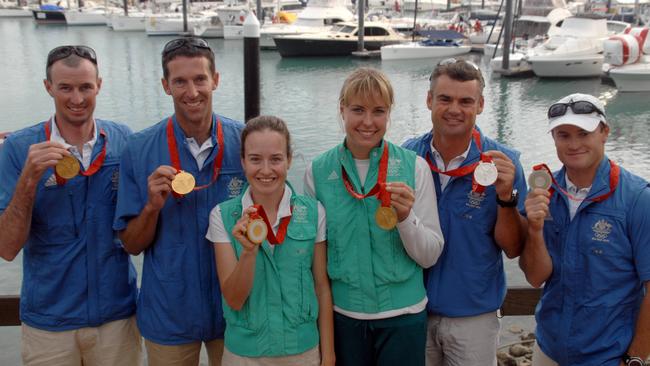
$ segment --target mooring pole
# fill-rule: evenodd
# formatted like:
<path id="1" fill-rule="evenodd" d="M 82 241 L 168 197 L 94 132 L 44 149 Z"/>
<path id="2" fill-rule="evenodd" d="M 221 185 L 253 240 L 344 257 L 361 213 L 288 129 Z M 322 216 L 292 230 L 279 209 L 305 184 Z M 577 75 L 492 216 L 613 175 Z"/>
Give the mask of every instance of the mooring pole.
<path id="1" fill-rule="evenodd" d="M 243 24 L 244 48 L 244 83 L 245 105 L 245 121 L 260 115 L 260 59 L 259 51 L 260 23 L 257 17 L 251 12 L 249 12 Z"/>

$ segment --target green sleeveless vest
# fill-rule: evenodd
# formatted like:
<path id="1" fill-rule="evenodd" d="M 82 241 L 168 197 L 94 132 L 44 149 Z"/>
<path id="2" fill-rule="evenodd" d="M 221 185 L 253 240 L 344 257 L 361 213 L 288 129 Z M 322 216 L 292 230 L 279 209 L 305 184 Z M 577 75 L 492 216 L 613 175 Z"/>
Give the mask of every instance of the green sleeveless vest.
<path id="1" fill-rule="evenodd" d="M 319 335 L 317 326 L 318 306 L 312 272 L 312 263 L 318 224 L 318 211 L 316 199 L 294 194 L 291 199 L 292 216 L 284 242 L 271 250 L 268 241 L 263 242 L 256 259 L 254 283 L 248 298 L 240 311 L 230 308 L 225 300 L 222 301 L 226 321 L 225 346 L 234 354 L 249 357 L 298 355 L 318 345 Z M 225 228 L 229 234 L 232 245 L 238 259 L 243 249 L 231 234 L 232 229 L 242 213 L 241 196 L 220 204 L 222 217 Z"/>
<path id="2" fill-rule="evenodd" d="M 342 167 L 343 165 L 356 192 L 366 194 L 377 182 L 378 166 L 384 143 L 388 143 L 389 159 L 387 175 L 387 182 L 401 181 L 413 188 L 415 187 L 415 154 L 384 140 L 381 146 L 372 150 L 370 156 L 370 165 L 365 182 L 360 182 L 354 160 L 350 152 L 342 144 L 322 154 L 313 161 L 312 168 L 315 186 L 316 197 L 324 206 L 327 212 L 328 272 L 331 282 L 333 301 L 336 306 L 344 310 L 372 314 L 408 307 L 421 301 L 425 296 L 422 271 L 421 267 L 407 255 L 400 238 L 397 228 L 387 231 L 378 227 L 375 221 L 375 212 L 380 206 L 380 201 L 374 196 L 359 200 L 354 198 L 347 192 L 342 179 Z"/>

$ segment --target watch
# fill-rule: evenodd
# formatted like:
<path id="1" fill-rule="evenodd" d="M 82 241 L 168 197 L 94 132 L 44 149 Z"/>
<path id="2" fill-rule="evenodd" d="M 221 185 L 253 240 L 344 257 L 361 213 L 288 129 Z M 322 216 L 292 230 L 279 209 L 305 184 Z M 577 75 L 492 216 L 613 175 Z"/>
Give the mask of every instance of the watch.
<path id="1" fill-rule="evenodd" d="M 628 366 L 647 366 L 645 362 L 642 358 L 634 356 L 631 356 L 628 354 L 626 352 L 622 359 L 625 365 Z"/>
<path id="2" fill-rule="evenodd" d="M 511 193 L 511 197 L 509 201 L 504 201 L 500 199 L 499 198 L 498 193 L 496 196 L 496 200 L 497 204 L 501 207 L 516 207 L 518 203 L 518 200 L 519 196 L 518 192 L 515 188 Z"/>

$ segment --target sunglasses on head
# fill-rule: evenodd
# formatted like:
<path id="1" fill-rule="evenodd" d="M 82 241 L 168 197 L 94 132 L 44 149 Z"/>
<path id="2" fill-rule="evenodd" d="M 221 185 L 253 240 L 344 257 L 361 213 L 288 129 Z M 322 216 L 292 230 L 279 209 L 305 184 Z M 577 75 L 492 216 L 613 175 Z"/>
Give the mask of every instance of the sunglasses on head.
<path id="1" fill-rule="evenodd" d="M 66 58 L 74 54 L 78 56 L 88 60 L 97 65 L 97 59 L 95 51 L 91 48 L 87 46 L 81 45 L 67 45 L 63 46 L 60 46 L 53 49 L 48 53 L 47 62 L 47 67 L 49 67 L 55 62 Z"/>
<path id="2" fill-rule="evenodd" d="M 577 102 L 563 103 L 556 103 L 550 106 L 547 115 L 549 119 L 562 116 L 566 114 L 569 107 L 574 114 L 590 114 L 595 112 L 599 114 L 604 117 L 606 117 L 604 112 L 597 107 L 593 103 L 586 101 L 575 101 Z"/>
<path id="3" fill-rule="evenodd" d="M 179 38 L 169 41 L 164 47 L 162 55 L 165 56 L 170 53 L 184 46 L 195 47 L 204 49 L 211 50 L 208 44 L 204 39 L 193 37 L 186 38 Z"/>

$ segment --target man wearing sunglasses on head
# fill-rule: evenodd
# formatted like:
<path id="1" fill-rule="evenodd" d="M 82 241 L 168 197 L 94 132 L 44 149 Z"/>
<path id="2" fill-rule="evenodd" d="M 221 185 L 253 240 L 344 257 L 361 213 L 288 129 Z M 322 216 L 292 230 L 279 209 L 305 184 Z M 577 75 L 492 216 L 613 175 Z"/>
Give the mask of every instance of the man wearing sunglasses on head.
<path id="1" fill-rule="evenodd" d="M 149 362 L 153 365 L 198 365 L 201 346 L 205 342 L 210 365 L 219 365 L 223 349 L 224 321 L 222 315 L 221 295 L 215 266 L 213 245 L 205 237 L 208 227 L 210 210 L 219 203 L 240 194 L 244 181 L 239 155 L 242 124 L 212 112 L 212 94 L 218 85 L 220 75 L 216 72 L 214 55 L 206 41 L 198 38 L 178 38 L 167 43 L 162 53 L 163 78 L 162 85 L 166 93 L 172 97 L 175 113 L 151 127 L 133 135 L 130 139 L 122 159 L 117 209 L 114 228 L 119 231 L 126 250 L 133 254 L 144 252 L 143 276 L 137 311 L 138 324 L 144 338 Z"/>
<path id="2" fill-rule="evenodd" d="M 622 168 L 606 157 L 604 150 L 610 130 L 603 104 L 594 96 L 583 94 L 572 94 L 552 105 L 548 110 L 549 129 L 555 142 L 558 157 L 564 166 L 553 174 L 551 189 L 535 188 L 528 195 L 525 205 L 528 221 L 528 236 L 519 262 L 529 283 L 536 287 L 544 286 L 543 295 L 536 312 L 538 345 L 534 349 L 533 364 L 537 366 L 567 365 L 584 366 L 598 365 L 609 366 L 643 366 L 650 353 L 650 224 L 650 190 L 646 181 Z"/>
<path id="3" fill-rule="evenodd" d="M 430 88 L 425 102 L 431 111 L 432 131 L 405 142 L 404 147 L 413 150 L 429 162 L 438 200 L 439 217 L 446 245 L 437 263 L 426 274 L 428 322 L 426 352 L 426 366 L 496 366 L 496 351 L 499 328 L 497 313 L 505 297 L 506 289 L 502 253 L 511 258 L 519 255 L 524 238 L 524 221 L 517 210 L 524 207 L 518 200 L 518 192 L 525 194 L 526 186 L 518 152 L 506 147 L 487 137 L 476 128 L 476 116 L 482 112 L 484 105 L 483 89 L 485 84 L 481 72 L 476 65 L 466 60 L 445 59 L 436 66 L 430 78 Z"/>
<path id="4" fill-rule="evenodd" d="M 141 340 L 135 321 L 136 279 L 134 267 L 112 228 L 116 202 L 120 155 L 131 132 L 127 126 L 92 117 L 102 82 L 98 75 L 97 59 L 94 50 L 86 46 L 61 46 L 50 51 L 47 58 L 45 88 L 54 101 L 54 114 L 45 121 L 11 134 L 3 145 L 0 154 L 0 256 L 12 261 L 23 248 L 23 278 L 20 309 L 22 325 L 22 357 L 24 365 L 138 365 L 142 363 Z"/>

